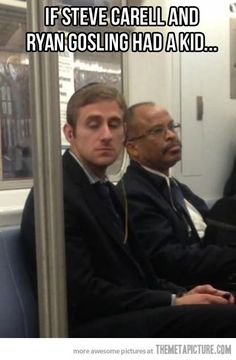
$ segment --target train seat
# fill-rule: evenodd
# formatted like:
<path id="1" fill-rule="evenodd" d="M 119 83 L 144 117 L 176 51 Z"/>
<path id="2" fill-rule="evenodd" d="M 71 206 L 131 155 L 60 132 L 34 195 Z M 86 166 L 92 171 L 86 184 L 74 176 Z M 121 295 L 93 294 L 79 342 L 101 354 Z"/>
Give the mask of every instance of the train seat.
<path id="1" fill-rule="evenodd" d="M 36 337 L 38 336 L 37 315 L 37 306 L 30 280 L 26 268 L 21 244 L 24 239 L 20 239 L 20 227 L 2 227 L 0 230 L 0 282 L 1 286 L 0 297 L 0 338 L 21 338 Z"/>

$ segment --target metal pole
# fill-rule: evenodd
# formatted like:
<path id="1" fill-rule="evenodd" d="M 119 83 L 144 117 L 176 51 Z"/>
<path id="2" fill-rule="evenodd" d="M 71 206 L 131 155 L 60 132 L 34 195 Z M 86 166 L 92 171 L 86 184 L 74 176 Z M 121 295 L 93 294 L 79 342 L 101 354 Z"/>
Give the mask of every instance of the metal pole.
<path id="1" fill-rule="evenodd" d="M 64 222 L 63 209 L 61 152 L 59 98 L 58 63 L 58 53 L 38 53 L 30 53 L 32 111 L 33 153 L 34 187 L 36 233 L 38 288 L 40 337 L 67 337 L 67 315 L 66 292 L 65 267 Z M 56 5 L 53 0 L 27 1 L 28 31 L 39 32 L 55 31 L 55 27 L 48 29 L 44 26 L 43 11 L 45 6 Z"/>

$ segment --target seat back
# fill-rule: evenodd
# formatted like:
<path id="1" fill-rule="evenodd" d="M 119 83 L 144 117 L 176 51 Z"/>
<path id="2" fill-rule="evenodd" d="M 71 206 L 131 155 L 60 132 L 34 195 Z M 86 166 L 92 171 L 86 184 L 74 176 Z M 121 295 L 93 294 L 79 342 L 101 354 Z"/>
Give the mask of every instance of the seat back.
<path id="1" fill-rule="evenodd" d="M 38 337 L 37 314 L 37 306 L 29 276 L 26 268 L 25 261 L 21 244 L 24 239 L 20 239 L 20 227 L 4 227 L 6 228 L 0 228 L 0 294 L 0 337 L 3 338 L 7 337 L 11 338 Z"/>

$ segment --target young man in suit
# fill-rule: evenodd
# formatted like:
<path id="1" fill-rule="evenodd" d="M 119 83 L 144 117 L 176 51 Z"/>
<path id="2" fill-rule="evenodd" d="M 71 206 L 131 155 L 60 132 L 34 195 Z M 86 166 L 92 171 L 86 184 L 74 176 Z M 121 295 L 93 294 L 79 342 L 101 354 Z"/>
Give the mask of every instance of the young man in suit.
<path id="1" fill-rule="evenodd" d="M 68 293 L 69 333 L 71 337 L 213 337 L 233 337 L 236 333 L 236 309 L 233 296 L 208 285 L 199 286 L 183 295 L 184 288 L 157 278 L 139 246 L 134 234 L 113 188 L 106 178 L 106 168 L 114 162 L 122 149 L 124 137 L 124 124 L 123 120 L 126 110 L 125 101 L 116 89 L 102 84 L 92 84 L 83 88 L 72 95 L 67 108 L 67 123 L 64 128 L 65 135 L 70 144 L 70 148 L 63 156 L 63 169 L 66 253 Z M 33 192 L 31 192 L 25 206 L 22 222 L 22 237 L 27 247 L 26 253 L 33 260 L 31 272 L 35 272 L 35 254 L 31 251 L 34 237 Z"/>
<path id="2" fill-rule="evenodd" d="M 179 125 L 175 123 L 168 112 L 159 106 L 151 103 L 140 103 L 130 107 L 127 112 L 127 134 L 126 147 L 132 161 L 123 178 L 129 206 L 129 215 L 135 225 L 136 232 L 158 275 L 172 281 L 176 282 L 185 286 L 204 282 L 219 283 L 227 287 L 236 271 L 236 250 L 225 247 L 220 247 L 213 244 L 205 244 L 205 235 L 206 225 L 204 218 L 208 210 L 206 204 L 185 185 L 180 183 L 170 175 L 170 168 L 176 164 L 181 158 L 181 144 L 177 133 Z"/>

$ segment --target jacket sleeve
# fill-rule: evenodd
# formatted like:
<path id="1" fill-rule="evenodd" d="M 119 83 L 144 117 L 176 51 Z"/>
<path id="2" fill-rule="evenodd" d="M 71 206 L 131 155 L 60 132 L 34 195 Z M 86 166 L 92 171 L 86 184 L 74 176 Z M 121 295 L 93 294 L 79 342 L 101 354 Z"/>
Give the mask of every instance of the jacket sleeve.
<path id="1" fill-rule="evenodd" d="M 37 291 L 37 285 L 36 262 L 36 255 L 35 236 L 35 232 L 34 209 L 33 190 L 32 188 L 28 196 L 23 210 L 21 224 L 21 239 L 23 246 L 24 255 L 27 267 L 28 272 L 32 282 L 34 288 L 36 294 Z"/>
<path id="2" fill-rule="evenodd" d="M 92 262 L 88 245 L 80 234 L 80 228 L 79 224 L 71 226 L 70 221 L 72 214 L 67 214 L 68 221 L 66 221 L 65 233 L 66 247 L 67 280 L 69 311 L 74 314 L 79 313 L 80 318 L 89 319 L 121 313 L 160 306 L 167 306 L 171 304 L 171 292 L 167 290 L 154 290 L 139 288 L 126 288 L 120 285 L 115 284 L 96 275 L 98 271 L 93 269 Z M 37 289 L 36 270 L 35 236 L 33 191 L 31 191 L 25 205 L 21 227 L 21 236 L 24 243 L 26 259 L 29 271 L 36 293 Z M 167 283 L 163 282 L 167 288 Z"/>
<path id="3" fill-rule="evenodd" d="M 67 273 L 69 309 L 73 309 L 73 313 L 79 313 L 79 316 L 85 319 L 111 315 L 144 309 L 154 308 L 160 306 L 169 306 L 171 303 L 171 291 L 165 290 L 153 290 L 145 288 L 128 288 L 98 276 L 98 271 L 93 268 L 93 263 L 88 246 L 83 237 L 78 235 L 80 230 L 78 225 L 78 229 L 73 228 L 73 233 L 77 232 L 75 237 L 68 227 L 66 231 Z"/>
<path id="4" fill-rule="evenodd" d="M 223 249 L 213 244 L 206 246 L 200 243 L 190 244 L 186 244 L 180 241 L 180 235 L 176 234 L 170 220 L 161 209 L 149 195 L 134 191 L 129 194 L 128 200 L 129 204 L 129 215 L 135 226 L 136 233 L 150 260 L 156 272 L 159 276 L 170 280 L 180 284 L 188 284 L 204 282 L 211 278 L 222 278 L 222 276 L 228 276 L 229 272 L 236 270 L 235 260 L 236 256 L 235 251 L 231 251 L 227 248 Z"/>

